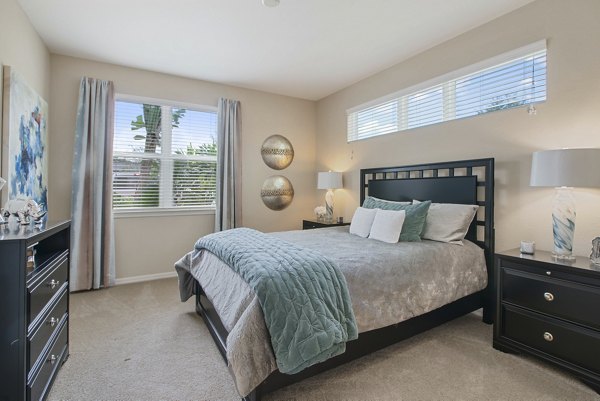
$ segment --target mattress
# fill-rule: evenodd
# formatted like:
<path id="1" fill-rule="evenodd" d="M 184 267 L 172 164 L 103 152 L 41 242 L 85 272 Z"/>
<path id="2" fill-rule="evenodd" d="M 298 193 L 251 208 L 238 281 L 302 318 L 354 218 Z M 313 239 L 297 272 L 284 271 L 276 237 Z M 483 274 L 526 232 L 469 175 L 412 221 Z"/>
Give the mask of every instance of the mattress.
<path id="1" fill-rule="evenodd" d="M 463 246 L 432 241 L 408 242 L 390 244 L 349 234 L 348 225 L 314 230 L 290 231 L 271 234 L 284 240 L 319 251 L 337 264 L 347 281 L 358 328 L 360 333 L 395 324 L 428 312 L 485 288 L 487 284 L 487 273 L 483 249 L 466 240 Z M 205 251 L 193 251 L 176 264 L 180 280 L 181 300 L 187 299 L 193 293 L 193 278 L 199 282 L 208 298 L 214 306 L 229 334 L 226 347 L 228 364 L 240 395 L 245 396 L 249 393 L 277 368 L 261 309 L 256 296 L 248 285 L 215 255 Z"/>

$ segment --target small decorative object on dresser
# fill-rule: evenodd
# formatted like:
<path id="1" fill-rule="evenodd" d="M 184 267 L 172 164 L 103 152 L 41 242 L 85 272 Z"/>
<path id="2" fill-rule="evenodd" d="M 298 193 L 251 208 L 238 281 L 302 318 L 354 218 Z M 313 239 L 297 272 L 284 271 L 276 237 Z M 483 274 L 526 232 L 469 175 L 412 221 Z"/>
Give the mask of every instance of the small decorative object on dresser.
<path id="1" fill-rule="evenodd" d="M 528 354 L 541 358 L 571 372 L 600 394 L 600 314 L 597 309 L 600 304 L 600 266 L 592 264 L 585 258 L 580 257 L 575 261 L 559 261 L 550 252 L 540 251 L 534 256 L 520 254 L 519 249 L 496 253 L 496 275 L 497 291 L 493 346 L 501 351 Z"/>
<path id="2" fill-rule="evenodd" d="M 323 206 L 317 206 L 314 210 L 314 212 L 318 222 L 322 222 L 325 220 L 326 212 L 326 208 Z"/>
<path id="3" fill-rule="evenodd" d="M 592 242 L 592 250 L 590 256 L 590 258 L 591 262 L 597 265 L 600 265 L 600 237 L 596 237 Z"/>
<path id="4" fill-rule="evenodd" d="M 11 224 L 0 231 L 0 317 L 2 328 L 0 333 L 0 375 L 2 382 L 0 386 L 0 400 L 23 401 L 37 401 L 45 399 L 62 364 L 68 356 L 69 322 L 69 283 L 70 221 L 48 223 L 42 226 L 15 226 Z"/>
<path id="5" fill-rule="evenodd" d="M 40 224 L 43 222 L 43 218 L 46 214 L 35 200 L 20 196 L 15 199 L 9 200 L 1 211 L 1 215 L 7 218 L 13 215 L 17 217 L 20 224 L 23 225 L 27 225 L 31 223 Z"/>
<path id="6" fill-rule="evenodd" d="M 535 254 L 535 242 L 531 241 L 521 241 L 520 246 L 520 252 L 523 254 L 527 254 L 531 255 Z"/>

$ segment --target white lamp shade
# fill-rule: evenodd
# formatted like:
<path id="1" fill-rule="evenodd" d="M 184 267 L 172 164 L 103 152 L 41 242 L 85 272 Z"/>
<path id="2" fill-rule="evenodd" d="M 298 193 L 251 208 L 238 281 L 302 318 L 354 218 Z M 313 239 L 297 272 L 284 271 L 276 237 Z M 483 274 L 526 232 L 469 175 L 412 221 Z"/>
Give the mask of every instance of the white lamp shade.
<path id="1" fill-rule="evenodd" d="M 551 187 L 600 187 L 600 149 L 594 148 L 588 148 L 584 149 L 567 149 L 540 151 L 533 153 L 530 182 L 530 186 Z"/>
<path id="2" fill-rule="evenodd" d="M 330 172 L 318 172 L 318 189 L 332 189 L 343 188 L 342 177 L 342 172 L 334 172 L 328 171 Z"/>

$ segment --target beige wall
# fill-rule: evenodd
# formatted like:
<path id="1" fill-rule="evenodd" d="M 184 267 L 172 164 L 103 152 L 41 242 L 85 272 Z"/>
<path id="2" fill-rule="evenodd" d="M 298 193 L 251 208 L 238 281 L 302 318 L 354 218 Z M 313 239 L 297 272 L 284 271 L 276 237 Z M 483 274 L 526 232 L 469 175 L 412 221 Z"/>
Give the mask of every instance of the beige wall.
<path id="1" fill-rule="evenodd" d="M 550 215 L 553 190 L 528 187 L 531 151 L 564 147 L 600 147 L 600 49 L 595 41 L 600 35 L 600 2 L 593 0 L 540 0 L 467 33 L 347 88 L 316 103 L 244 89 L 57 55 L 51 56 L 15 0 L 3 0 L 0 11 L 0 63 L 14 66 L 50 104 L 50 150 L 49 205 L 52 218 L 67 218 L 70 213 L 71 170 L 75 114 L 79 78 L 84 75 L 113 80 L 119 93 L 215 106 L 219 96 L 241 99 L 243 110 L 243 177 L 244 225 L 267 231 L 299 228 L 301 218 L 311 217 L 313 206 L 323 202 L 324 191 L 315 191 L 315 172 L 327 169 L 345 171 L 345 189 L 336 191 L 336 211 L 349 219 L 358 203 L 358 172 L 360 168 L 491 156 L 496 158 L 496 212 L 497 250 L 514 247 L 520 239 L 536 240 L 541 249 L 551 249 Z M 498 112 L 483 116 L 431 126 L 347 144 L 345 109 L 542 38 L 548 38 L 548 101 L 538 106 L 538 116 L 530 116 L 522 109 Z M 213 214 L 169 217 L 121 218 L 116 221 L 117 257 L 117 277 L 122 278 L 171 271 L 172 263 L 191 247 L 196 238 L 213 230 Z M 259 153 L 260 144 L 266 137 L 276 133 L 284 135 L 292 141 L 296 151 L 295 161 L 283 172 L 293 183 L 297 194 L 291 206 L 280 213 L 271 211 L 260 202 L 259 189 L 265 177 L 277 173 L 262 164 Z M 576 194 L 578 212 L 575 253 L 587 255 L 591 238 L 600 234 L 600 191 L 577 189 Z"/>
<path id="2" fill-rule="evenodd" d="M 1 0 L 0 9 L 0 66 L 5 65 L 11 66 L 23 76 L 30 86 L 40 94 L 45 100 L 49 101 L 50 87 L 50 55 L 46 47 L 22 10 L 15 0 Z M 3 85 L 0 85 L 0 111 L 2 111 Z M 3 192 L 2 203 L 6 198 L 6 188 Z M 2 127 L 2 113 L 0 112 L 0 127 Z"/>
<path id="3" fill-rule="evenodd" d="M 345 189 L 336 191 L 336 209 L 349 219 L 359 202 L 359 168 L 490 157 L 496 158 L 496 250 L 516 247 L 521 239 L 536 240 L 539 249 L 552 249 L 551 214 L 553 189 L 528 187 L 531 153 L 536 150 L 570 147 L 600 147 L 600 24 L 600 0 L 539 0 L 351 86 L 318 102 L 317 111 L 317 169 L 332 169 L 345 172 Z M 346 109 L 470 64 L 544 38 L 548 38 L 548 85 L 547 102 L 538 106 L 538 114 L 532 117 L 522 108 L 410 130 L 348 144 L 346 140 Z M 576 189 L 577 213 L 577 227 L 575 237 L 575 253 L 588 256 L 591 248 L 591 238 L 600 235 L 600 189 Z"/>
<path id="4" fill-rule="evenodd" d="M 69 217 L 70 210 L 71 172 L 77 99 L 80 76 L 87 76 L 114 81 L 117 93 L 163 99 L 194 104 L 216 106 L 220 96 L 241 100 L 242 107 L 242 171 L 243 225 L 266 231 L 297 229 L 301 227 L 301 221 L 313 208 L 316 177 L 314 172 L 315 160 L 316 104 L 312 102 L 229 86 L 63 56 L 51 55 L 51 117 L 53 121 L 50 133 L 51 139 L 49 197 L 50 214 L 55 217 Z M 214 214 L 182 216 L 117 218 L 115 226 L 117 278 L 171 272 L 173 263 L 192 247 L 198 237 L 214 230 Z M 265 207 L 260 198 L 260 190 L 263 180 L 277 172 L 268 168 L 261 160 L 260 147 L 264 139 L 273 134 L 285 135 L 295 147 L 295 157 L 291 166 L 280 172 L 292 181 L 296 195 L 291 205 L 283 211 L 275 212 Z"/>

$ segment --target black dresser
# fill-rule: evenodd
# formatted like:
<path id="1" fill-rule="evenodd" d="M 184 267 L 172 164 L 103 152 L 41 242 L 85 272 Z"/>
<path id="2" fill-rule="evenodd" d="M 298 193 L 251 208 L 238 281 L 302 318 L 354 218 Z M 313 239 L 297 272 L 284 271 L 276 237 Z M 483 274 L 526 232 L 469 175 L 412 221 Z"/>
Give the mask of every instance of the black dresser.
<path id="1" fill-rule="evenodd" d="M 41 400 L 45 399 L 60 367 L 68 356 L 69 302 L 69 265 L 70 221 L 60 222 L 49 222 L 38 228 L 30 225 L 21 226 L 13 222 L 8 225 L 0 225 L 0 320 L 2 327 L 0 334 L 0 378 L 2 382 L 0 389 L 0 401 Z"/>
<path id="2" fill-rule="evenodd" d="M 507 352 L 514 352 L 534 355 L 570 371 L 595 390 L 600 393 L 600 266 L 591 264 L 588 257 L 578 257 L 574 263 L 561 263 L 556 261 L 549 252 L 539 251 L 534 255 L 521 255 L 517 249 L 496 254 L 497 306 L 493 343 L 494 348 Z"/>

